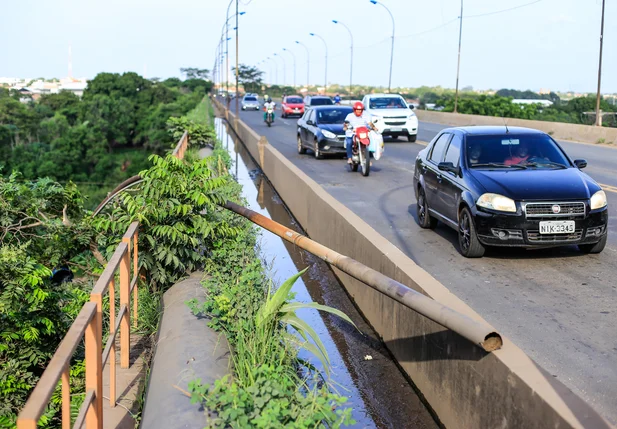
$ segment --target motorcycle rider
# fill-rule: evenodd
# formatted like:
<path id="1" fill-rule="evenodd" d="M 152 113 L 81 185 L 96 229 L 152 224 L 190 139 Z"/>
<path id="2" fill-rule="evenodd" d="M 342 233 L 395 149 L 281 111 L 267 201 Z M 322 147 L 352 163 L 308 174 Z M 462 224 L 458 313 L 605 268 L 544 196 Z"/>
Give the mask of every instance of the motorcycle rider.
<path id="1" fill-rule="evenodd" d="M 272 107 L 273 112 L 272 113 L 272 121 L 274 121 L 275 115 L 274 111 L 275 107 L 275 103 L 270 97 L 266 95 L 266 98 L 264 104 L 264 122 L 268 121 L 267 120 L 267 114 L 268 108 Z"/>
<path id="2" fill-rule="evenodd" d="M 341 101 L 341 98 L 339 94 L 337 93 L 334 98 L 334 103 L 338 105 L 340 105 Z"/>
<path id="3" fill-rule="evenodd" d="M 377 129 L 371 121 L 369 115 L 364 110 L 364 106 L 362 102 L 359 101 L 354 103 L 353 108 L 353 112 L 348 114 L 344 122 L 344 129 L 346 133 L 346 143 L 347 163 L 352 165 L 352 147 L 353 143 L 352 141 L 354 134 L 354 129 L 358 127 L 367 127 L 373 130 L 377 131 Z"/>

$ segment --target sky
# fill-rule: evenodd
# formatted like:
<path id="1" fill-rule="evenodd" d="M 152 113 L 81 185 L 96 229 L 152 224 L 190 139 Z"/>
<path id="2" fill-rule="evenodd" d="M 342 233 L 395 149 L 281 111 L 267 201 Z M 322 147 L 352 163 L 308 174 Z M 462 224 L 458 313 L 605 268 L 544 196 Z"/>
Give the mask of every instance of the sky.
<path id="1" fill-rule="evenodd" d="M 180 76 L 180 67 L 195 67 L 212 69 L 229 0 L 0 0 L 3 19 L 0 28 L 0 77 L 65 77 L 68 73 L 68 46 L 72 46 L 73 76 L 91 78 L 100 72 L 134 71 L 150 78 Z M 600 0 L 464 0 L 460 87 L 471 86 L 476 89 L 514 88 L 518 89 L 595 92 L 597 80 L 601 8 Z M 365 0 L 239 0 L 239 10 L 247 13 L 239 17 L 239 63 L 258 65 L 266 73 L 265 82 L 294 84 L 294 54 L 296 61 L 295 79 L 298 86 L 307 82 L 307 52 L 296 40 L 307 46 L 310 58 L 309 79 L 311 84 L 323 84 L 325 77 L 324 42 L 308 34 L 312 32 L 324 37 L 328 48 L 328 83 L 348 84 L 350 71 L 350 36 L 346 29 L 332 20 L 338 20 L 348 26 L 354 38 L 353 84 L 388 86 L 392 22 L 385 8 Z M 456 77 L 460 0 L 382 0 L 394 16 L 395 34 L 392 87 L 440 86 L 454 88 Z M 617 93 L 617 2 L 608 0 L 606 5 L 602 93 Z M 230 63 L 235 64 L 235 31 L 230 26 Z M 268 56 L 277 59 L 278 70 L 273 60 L 265 60 Z"/>

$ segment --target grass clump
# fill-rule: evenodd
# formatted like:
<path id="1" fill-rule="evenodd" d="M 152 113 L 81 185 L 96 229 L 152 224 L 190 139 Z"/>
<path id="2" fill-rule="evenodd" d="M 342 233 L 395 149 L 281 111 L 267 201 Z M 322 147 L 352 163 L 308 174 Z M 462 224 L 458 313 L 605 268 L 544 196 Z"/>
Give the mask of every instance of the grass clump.
<path id="1" fill-rule="evenodd" d="M 221 428 L 227 427 L 238 428 L 250 427 L 267 428 L 289 427 L 294 428 L 337 427 L 353 424 L 350 408 L 345 408 L 346 398 L 331 391 L 325 378 L 309 363 L 298 358 L 298 350 L 302 347 L 310 351 L 321 360 L 327 372 L 329 360 L 320 340 L 311 328 L 307 330 L 302 321 L 295 316 L 295 309 L 302 305 L 333 312 L 351 322 L 344 314 L 317 304 L 290 303 L 292 285 L 303 272 L 288 280 L 275 292 L 256 251 L 256 230 L 245 220 L 241 233 L 235 239 L 216 242 L 205 269 L 209 276 L 204 282 L 207 297 L 203 305 L 193 301 L 189 303 L 194 313 L 207 314 L 210 318 L 210 326 L 226 335 L 232 350 L 233 373 L 223 377 L 211 385 L 203 385 L 200 380 L 193 381 L 189 386 L 193 401 L 201 403 L 209 412 L 208 427 Z M 291 335 L 286 326 L 292 326 L 299 335 Z"/>

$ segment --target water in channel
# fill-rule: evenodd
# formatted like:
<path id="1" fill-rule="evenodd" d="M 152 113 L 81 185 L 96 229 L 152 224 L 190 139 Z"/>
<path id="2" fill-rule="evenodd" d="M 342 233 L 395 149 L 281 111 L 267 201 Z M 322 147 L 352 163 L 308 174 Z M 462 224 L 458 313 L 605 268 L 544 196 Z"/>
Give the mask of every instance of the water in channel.
<path id="1" fill-rule="evenodd" d="M 364 319 L 327 264 L 320 259 L 263 229 L 260 240 L 261 257 L 273 267 L 272 275 L 276 284 L 280 284 L 285 280 L 308 266 L 309 270 L 294 284 L 295 300 L 301 302 L 316 302 L 334 307 L 346 313 L 354 322 L 361 332 L 335 316 L 308 309 L 298 311 L 298 315 L 316 331 L 325 345 L 331 361 L 331 386 L 339 393 L 349 398 L 348 406 L 352 408 L 356 428 L 434 428 L 438 426 L 407 380 L 396 365 L 376 333 Z M 228 135 L 226 123 L 222 119 L 216 118 L 215 125 L 218 136 L 231 155 L 234 162 L 232 172 L 243 187 L 243 193 L 251 209 L 292 229 L 303 233 L 277 194 L 241 143 L 232 132 Z M 300 355 L 319 368 L 319 361 L 302 350 Z"/>

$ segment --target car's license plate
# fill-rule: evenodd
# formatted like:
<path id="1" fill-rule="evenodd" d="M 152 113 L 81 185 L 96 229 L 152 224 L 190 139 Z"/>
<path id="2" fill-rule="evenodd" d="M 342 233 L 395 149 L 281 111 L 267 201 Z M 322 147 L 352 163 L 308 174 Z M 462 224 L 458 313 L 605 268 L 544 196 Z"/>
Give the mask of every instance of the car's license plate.
<path id="1" fill-rule="evenodd" d="M 575 221 L 544 221 L 539 223 L 540 229 L 540 234 L 558 234 L 575 233 Z"/>
<path id="2" fill-rule="evenodd" d="M 402 128 L 391 128 L 390 131 L 393 132 L 402 132 Z"/>

